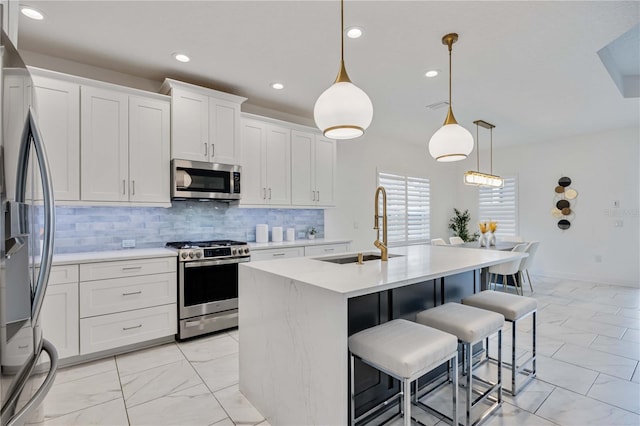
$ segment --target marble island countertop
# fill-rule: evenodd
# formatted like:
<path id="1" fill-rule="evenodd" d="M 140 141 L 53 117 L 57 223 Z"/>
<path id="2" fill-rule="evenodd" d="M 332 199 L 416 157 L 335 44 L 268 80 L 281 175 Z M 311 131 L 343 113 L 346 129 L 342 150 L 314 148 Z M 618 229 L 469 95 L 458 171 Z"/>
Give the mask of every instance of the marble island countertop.
<path id="1" fill-rule="evenodd" d="M 284 259 L 253 262 L 242 264 L 242 268 L 256 269 L 351 297 L 377 292 L 490 266 L 525 257 L 527 254 L 492 250 L 424 245 L 390 248 L 388 253 L 399 256 L 390 257 L 386 263 L 376 260 L 367 261 L 361 265 L 356 263 L 338 264 L 319 260 L 358 254 L 354 252 L 341 255 Z M 371 250 L 364 254 L 379 254 L 378 250 Z"/>

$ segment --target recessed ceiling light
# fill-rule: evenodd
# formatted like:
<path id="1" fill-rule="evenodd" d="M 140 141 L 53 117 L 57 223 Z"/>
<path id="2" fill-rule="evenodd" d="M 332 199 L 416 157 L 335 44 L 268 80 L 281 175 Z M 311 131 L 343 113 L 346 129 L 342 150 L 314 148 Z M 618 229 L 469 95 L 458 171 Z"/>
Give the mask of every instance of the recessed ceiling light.
<path id="1" fill-rule="evenodd" d="M 173 56 L 177 61 L 185 63 L 190 61 L 190 57 L 185 54 L 179 53 L 174 53 Z"/>
<path id="2" fill-rule="evenodd" d="M 277 82 L 271 84 L 271 87 L 276 90 L 282 90 L 284 87 L 285 86 L 281 83 Z"/>
<path id="3" fill-rule="evenodd" d="M 43 20 L 44 18 L 44 14 L 40 11 L 32 7 L 28 6 L 23 6 L 21 9 L 22 14 L 29 18 L 36 20 Z"/>
<path id="4" fill-rule="evenodd" d="M 425 76 L 431 78 L 436 77 L 439 73 L 439 71 L 437 70 L 428 70 L 425 74 Z"/>
<path id="5" fill-rule="evenodd" d="M 361 37 L 363 33 L 362 28 L 356 27 L 351 27 L 346 29 L 346 36 L 353 39 Z"/>

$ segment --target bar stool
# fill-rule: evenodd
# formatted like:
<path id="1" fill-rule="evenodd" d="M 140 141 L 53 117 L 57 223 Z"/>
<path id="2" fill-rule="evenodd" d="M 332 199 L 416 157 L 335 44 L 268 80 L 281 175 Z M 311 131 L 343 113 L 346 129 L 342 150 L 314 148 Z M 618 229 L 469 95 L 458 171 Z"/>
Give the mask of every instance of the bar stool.
<path id="1" fill-rule="evenodd" d="M 512 372 L 511 389 L 504 389 L 514 396 L 518 394 L 518 389 L 516 385 L 516 377 L 521 373 L 528 376 L 521 387 L 527 385 L 536 375 L 536 329 L 537 301 L 532 298 L 494 291 L 486 290 L 463 299 L 462 304 L 495 312 L 503 315 L 507 321 L 512 323 L 512 341 L 511 362 L 503 364 L 510 367 Z M 532 356 L 523 362 L 518 367 L 516 364 L 516 330 L 518 321 L 532 314 L 533 329 L 532 327 Z M 487 359 L 496 360 L 489 357 L 488 342 L 487 338 L 486 346 L 487 350 Z M 530 363 L 532 364 L 531 368 L 525 368 Z"/>
<path id="2" fill-rule="evenodd" d="M 504 324 L 504 319 L 503 315 L 493 312 L 456 303 L 447 303 L 440 306 L 420 312 L 416 317 L 417 322 L 455 335 L 462 346 L 463 360 L 463 374 L 466 374 L 466 420 L 465 425 L 471 426 L 471 420 L 472 410 L 487 398 L 494 403 L 481 414 L 479 418 L 473 425 L 479 424 L 502 405 L 502 377 L 501 360 L 502 328 Z M 473 375 L 472 350 L 474 344 L 481 341 L 496 333 L 498 334 L 498 345 L 499 349 L 497 381 L 493 383 L 480 378 Z M 490 387 L 483 392 L 474 388 L 472 378 Z M 476 400 L 472 400 L 474 392 L 480 394 Z M 492 396 L 493 392 L 497 393 L 497 398 Z"/>
<path id="3" fill-rule="evenodd" d="M 353 425 L 364 416 L 355 419 L 354 386 L 354 361 L 356 356 L 367 364 L 399 380 L 401 384 L 400 394 L 403 399 L 401 406 L 401 414 L 404 413 L 404 425 L 409 426 L 411 422 L 411 383 L 443 363 L 451 361 L 453 365 L 453 388 L 452 393 L 453 415 L 452 425 L 457 426 L 457 344 L 455 336 L 435 329 L 402 319 L 396 319 L 359 332 L 349 337 L 348 342 L 350 354 L 350 365 L 351 405 L 350 424 Z"/>

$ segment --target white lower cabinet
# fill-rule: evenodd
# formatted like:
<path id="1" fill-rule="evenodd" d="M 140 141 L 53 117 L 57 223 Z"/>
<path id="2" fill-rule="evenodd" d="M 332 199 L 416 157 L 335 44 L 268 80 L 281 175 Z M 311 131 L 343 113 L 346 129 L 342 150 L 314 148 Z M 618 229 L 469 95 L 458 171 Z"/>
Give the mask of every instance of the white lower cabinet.
<path id="1" fill-rule="evenodd" d="M 115 348 L 171 335 L 176 333 L 176 304 L 170 304 L 161 306 L 80 319 L 80 351 L 82 355 Z"/>
<path id="2" fill-rule="evenodd" d="M 175 257 L 161 257 L 144 259 L 91 263 L 80 265 L 80 354 L 82 355 L 146 341 L 175 334 L 177 330 L 177 278 L 176 274 L 177 264 Z"/>
<path id="3" fill-rule="evenodd" d="M 327 244 L 319 245 L 305 246 L 304 251 L 304 256 L 317 256 L 335 254 L 344 253 L 349 251 L 349 243 L 344 243 L 342 244 Z"/>
<path id="4" fill-rule="evenodd" d="M 289 248 L 268 249 L 254 250 L 251 254 L 251 261 L 270 260 L 286 258 L 300 257 L 304 255 L 304 247 L 287 247 Z"/>
<path id="5" fill-rule="evenodd" d="M 42 308 L 40 319 L 43 336 L 56 347 L 60 359 L 71 357 L 79 354 L 79 323 L 78 300 L 78 265 L 62 265 L 52 267 L 49 278 L 49 283 Z"/>
<path id="6" fill-rule="evenodd" d="M 107 261 L 53 266 L 40 318 L 43 335 L 56 346 L 60 359 L 85 355 L 160 338 L 174 335 L 177 330 L 177 264 L 175 256 L 166 256 L 114 261 Z"/>

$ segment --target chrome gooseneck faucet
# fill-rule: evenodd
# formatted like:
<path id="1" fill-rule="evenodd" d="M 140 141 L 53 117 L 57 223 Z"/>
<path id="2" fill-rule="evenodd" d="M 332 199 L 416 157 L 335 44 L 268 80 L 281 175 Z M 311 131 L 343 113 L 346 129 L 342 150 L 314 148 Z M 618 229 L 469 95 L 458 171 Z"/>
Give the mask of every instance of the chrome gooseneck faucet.
<path id="1" fill-rule="evenodd" d="M 387 202 L 386 191 L 384 187 L 380 186 L 376 188 L 374 204 L 374 229 L 377 230 L 377 237 L 374 244 L 381 252 L 381 261 L 387 261 L 388 259 L 387 225 Z M 382 193 L 383 209 L 382 219 L 383 233 L 382 241 L 380 241 L 380 230 L 379 221 L 380 217 L 379 210 L 379 194 Z"/>

